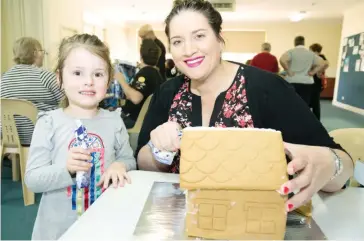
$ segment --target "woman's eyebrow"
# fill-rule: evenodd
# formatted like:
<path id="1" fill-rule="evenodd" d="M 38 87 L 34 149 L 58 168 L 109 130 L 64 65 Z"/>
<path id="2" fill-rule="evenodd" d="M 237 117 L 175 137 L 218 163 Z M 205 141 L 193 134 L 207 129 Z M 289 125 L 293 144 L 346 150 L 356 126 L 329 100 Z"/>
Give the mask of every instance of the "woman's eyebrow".
<path id="1" fill-rule="evenodd" d="M 207 29 L 206 29 L 200 28 L 202 29 L 199 29 L 192 31 L 192 34 L 196 34 L 198 32 L 203 31 L 207 31 Z M 175 38 L 183 38 L 181 36 L 177 35 L 172 37 L 169 39 L 171 40 Z"/>

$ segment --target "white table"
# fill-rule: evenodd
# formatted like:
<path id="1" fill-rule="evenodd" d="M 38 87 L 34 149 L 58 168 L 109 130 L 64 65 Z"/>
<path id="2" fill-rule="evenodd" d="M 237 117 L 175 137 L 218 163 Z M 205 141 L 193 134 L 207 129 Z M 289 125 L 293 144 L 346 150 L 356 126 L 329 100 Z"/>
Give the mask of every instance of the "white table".
<path id="1" fill-rule="evenodd" d="M 133 171 L 129 173 L 132 180 L 132 185 L 127 185 L 123 188 L 109 188 L 81 217 L 59 240 L 135 240 L 133 234 L 139 218 L 154 182 L 179 182 L 179 176 L 175 174 L 170 174 L 140 171 Z M 313 199 L 313 204 L 314 208 L 313 217 L 324 233 L 329 239 L 342 240 L 364 240 L 364 188 L 349 188 L 334 194 L 323 194 L 315 195 Z"/>

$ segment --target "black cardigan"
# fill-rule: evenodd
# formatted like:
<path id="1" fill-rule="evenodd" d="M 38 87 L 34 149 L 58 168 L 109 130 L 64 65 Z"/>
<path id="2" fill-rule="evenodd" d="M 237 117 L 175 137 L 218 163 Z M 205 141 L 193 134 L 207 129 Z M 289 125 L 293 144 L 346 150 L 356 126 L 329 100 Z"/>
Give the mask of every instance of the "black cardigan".
<path id="1" fill-rule="evenodd" d="M 249 110 L 252 116 L 255 128 L 268 128 L 281 131 L 284 141 L 289 143 L 307 145 L 329 147 L 342 150 L 341 146 L 335 143 L 321 123 L 314 115 L 306 104 L 296 93 L 292 86 L 279 76 L 256 68 L 251 66 L 241 65 L 243 67 L 243 73 L 246 83 L 246 88 Z M 168 121 L 169 111 L 174 97 L 185 80 L 183 75 L 165 82 L 153 96 L 147 113 L 146 114 L 138 140 L 138 146 L 135 154 L 137 158 L 139 150 L 150 140 L 150 132 L 160 125 Z"/>

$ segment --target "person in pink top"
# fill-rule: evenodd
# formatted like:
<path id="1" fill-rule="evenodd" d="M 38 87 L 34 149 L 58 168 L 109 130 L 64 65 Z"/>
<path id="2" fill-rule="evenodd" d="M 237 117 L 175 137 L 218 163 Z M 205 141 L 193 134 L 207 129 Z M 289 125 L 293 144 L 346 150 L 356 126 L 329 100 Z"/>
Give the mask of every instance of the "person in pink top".
<path id="1" fill-rule="evenodd" d="M 256 55 L 252 60 L 250 64 L 252 66 L 271 72 L 276 73 L 280 72 L 279 71 L 278 62 L 276 57 L 270 53 L 271 49 L 271 45 L 268 43 L 263 43 L 262 46 L 262 52 Z"/>

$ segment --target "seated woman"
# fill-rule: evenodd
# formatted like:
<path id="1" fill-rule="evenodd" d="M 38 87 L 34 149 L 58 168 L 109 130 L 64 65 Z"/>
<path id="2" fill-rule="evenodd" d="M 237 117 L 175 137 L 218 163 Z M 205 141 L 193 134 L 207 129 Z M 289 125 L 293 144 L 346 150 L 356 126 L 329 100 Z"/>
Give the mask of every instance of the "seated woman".
<path id="1" fill-rule="evenodd" d="M 127 99 L 125 104 L 122 108 L 123 112 L 123 119 L 125 124 L 128 129 L 133 127 L 139 115 L 139 113 L 145 101 L 149 95 L 153 94 L 163 81 L 163 79 L 158 69 L 156 68 L 161 52 L 157 44 L 153 40 L 149 39 L 143 39 L 140 50 L 141 60 L 142 61 L 140 65 L 141 68 L 130 85 L 126 82 L 125 78 L 122 73 L 118 72 L 116 73 L 114 78 L 118 80 Z"/>
<path id="2" fill-rule="evenodd" d="M 49 111 L 57 108 L 59 103 L 64 96 L 58 84 L 54 73 L 41 69 L 45 52 L 38 40 L 30 37 L 22 37 L 15 42 L 13 50 L 14 54 L 14 60 L 16 65 L 2 75 L 1 82 L 1 98 L 11 98 L 28 100 L 34 104 L 38 109 L 38 111 Z M 16 117 L 15 119 L 21 144 L 26 146 L 30 144 L 34 127 L 31 121 L 24 117 Z"/>
<path id="3" fill-rule="evenodd" d="M 291 159 L 287 168 L 287 174 L 300 173 L 297 177 L 282 185 L 281 192 L 287 194 L 300 189 L 300 193 L 287 200 L 286 209 L 290 211 L 302 205 L 311 199 L 312 195 L 320 190 L 333 192 L 342 188 L 353 172 L 353 163 L 349 155 L 337 144 L 330 137 L 325 129 L 290 85 L 277 75 L 273 74 L 248 66 L 221 60 L 221 54 L 224 44 L 221 34 L 222 17 L 208 1 L 198 0 L 186 0 L 177 2 L 166 20 L 166 33 L 171 45 L 171 53 L 177 67 L 184 75 L 175 78 L 164 83 L 154 95 L 145 118 L 138 142 L 137 155 L 139 169 L 179 173 L 179 153 L 170 167 L 155 160 L 147 143 L 150 139 L 153 145 L 163 151 L 174 151 L 179 149 L 178 131 L 189 126 L 229 127 L 246 128 L 269 128 L 281 131 L 285 142 L 286 153 Z"/>

